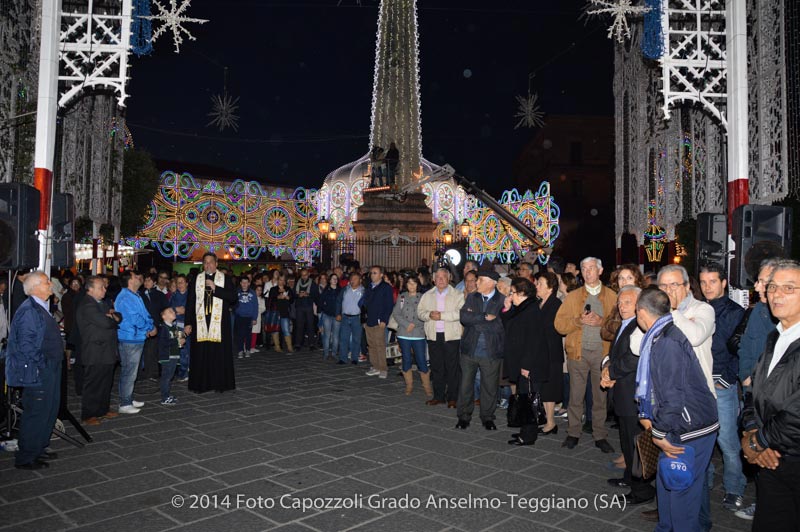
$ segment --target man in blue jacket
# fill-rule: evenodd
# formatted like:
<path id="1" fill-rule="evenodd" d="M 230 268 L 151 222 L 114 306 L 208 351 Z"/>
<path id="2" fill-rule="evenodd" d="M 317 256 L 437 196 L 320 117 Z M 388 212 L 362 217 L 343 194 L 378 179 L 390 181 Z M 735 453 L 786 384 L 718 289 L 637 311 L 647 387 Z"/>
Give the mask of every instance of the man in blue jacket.
<path id="1" fill-rule="evenodd" d="M 682 471 L 689 477 L 686 485 L 679 488 L 670 483 L 672 473 L 680 472 L 659 464 L 657 491 L 659 521 L 656 531 L 700 531 L 700 509 L 706 471 L 714 448 L 718 427 L 716 401 L 706 383 L 705 375 L 691 345 L 684 334 L 673 322 L 670 299 L 666 293 L 653 286 L 642 291 L 637 301 L 636 312 L 638 324 L 646 333 L 642 341 L 637 376 L 636 394 L 643 426 L 652 430 L 653 443 L 662 450 L 662 457 L 675 459 L 686 453 L 687 458 Z"/>
<path id="2" fill-rule="evenodd" d="M 115 310 L 122 315 L 122 320 L 119 325 L 118 334 L 121 370 L 119 384 L 119 413 L 126 414 L 137 414 L 145 403 L 133 400 L 134 387 L 145 341 L 149 337 L 155 336 L 158 332 L 138 290 L 142 285 L 143 277 L 140 273 L 127 271 L 120 277 L 123 287 L 115 301 Z"/>
<path id="3" fill-rule="evenodd" d="M 19 469 L 35 470 L 48 467 L 47 461 L 56 458 L 56 454 L 46 451 L 60 405 L 61 367 L 64 354 L 64 346 L 58 325 L 50 313 L 48 300 L 53 293 L 49 278 L 40 270 L 27 275 L 23 284 L 24 293 L 28 296 L 17 309 L 10 327 L 7 351 L 6 378 L 8 386 L 24 388 L 22 399 L 23 412 L 18 435 L 18 450 L 15 457 L 15 467 Z"/>
<path id="4" fill-rule="evenodd" d="M 364 326 L 366 335 L 370 361 L 372 368 L 365 373 L 371 376 L 376 375 L 383 379 L 387 378 L 388 372 L 386 358 L 386 326 L 393 310 L 394 304 L 392 287 L 383 280 L 383 268 L 379 266 L 372 266 L 369 273 L 370 281 L 365 287 L 364 298 L 364 303 L 367 313 L 367 320 Z"/>
<path id="5" fill-rule="evenodd" d="M 736 353 L 729 352 L 727 344 L 744 316 L 744 309 L 727 297 L 727 283 L 724 269 L 715 263 L 700 268 L 699 278 L 701 289 L 705 298 L 715 311 L 715 329 L 712 337 L 713 377 L 716 391 L 717 405 L 720 429 L 717 440 L 723 456 L 723 486 L 725 494 L 722 503 L 725 508 L 735 512 L 742 508 L 744 491 L 747 483 L 742 468 L 738 427 L 739 401 L 737 381 L 738 377 L 739 361 Z M 709 496 L 713 483 L 715 469 L 713 463 L 709 463 L 702 511 L 705 516 L 703 522 L 710 522 L 710 505 Z"/>
<path id="6" fill-rule="evenodd" d="M 255 293 L 250 287 L 250 281 L 248 277 L 242 276 L 239 282 L 239 289 L 237 292 L 237 304 L 234 310 L 235 347 L 238 351 L 238 358 L 250 357 L 250 343 L 251 331 L 257 320 L 258 316 L 258 301 Z"/>

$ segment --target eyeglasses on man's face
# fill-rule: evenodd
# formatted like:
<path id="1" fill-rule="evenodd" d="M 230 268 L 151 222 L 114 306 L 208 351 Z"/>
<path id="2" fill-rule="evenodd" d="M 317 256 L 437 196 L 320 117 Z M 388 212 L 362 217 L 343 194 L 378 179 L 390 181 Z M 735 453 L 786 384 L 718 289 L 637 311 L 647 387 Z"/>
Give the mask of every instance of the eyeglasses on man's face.
<path id="1" fill-rule="evenodd" d="M 797 287 L 793 285 L 780 285 L 773 283 L 769 283 L 766 288 L 767 293 L 773 294 L 779 291 L 785 294 L 789 295 L 794 293 Z"/>
<path id="2" fill-rule="evenodd" d="M 666 283 L 660 284 L 657 287 L 663 291 L 674 290 L 678 288 L 686 285 L 686 283 L 681 283 L 674 282 L 670 283 Z"/>

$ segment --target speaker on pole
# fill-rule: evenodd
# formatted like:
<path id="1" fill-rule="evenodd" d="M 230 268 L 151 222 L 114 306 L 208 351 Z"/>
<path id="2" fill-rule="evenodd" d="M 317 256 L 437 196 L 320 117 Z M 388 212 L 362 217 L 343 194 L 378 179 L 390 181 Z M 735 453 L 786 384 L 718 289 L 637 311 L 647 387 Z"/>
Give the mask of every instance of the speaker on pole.
<path id="1" fill-rule="evenodd" d="M 74 227 L 74 206 L 72 194 L 62 193 L 54 193 L 52 207 L 52 266 L 58 268 L 69 268 L 74 266 L 75 259 L 74 252 L 75 248 Z"/>
<path id="2" fill-rule="evenodd" d="M 792 209 L 778 206 L 752 205 L 739 206 L 733 213 L 733 238 L 736 246 L 731 266 L 731 284 L 739 288 L 751 288 L 757 279 L 760 263 L 766 258 L 785 258 L 790 256 L 791 248 Z"/>
<path id="3" fill-rule="evenodd" d="M 701 267 L 714 263 L 726 267 L 727 220 L 725 214 L 715 213 L 700 213 L 697 217 L 695 248 L 695 272 L 699 272 Z"/>
<path id="4" fill-rule="evenodd" d="M 39 245 L 37 234 L 39 219 L 39 208 L 40 194 L 38 190 L 33 187 L 20 183 L 2 183 L 0 187 L 0 269 L 7 270 L 17 270 L 37 267 L 39 263 Z"/>

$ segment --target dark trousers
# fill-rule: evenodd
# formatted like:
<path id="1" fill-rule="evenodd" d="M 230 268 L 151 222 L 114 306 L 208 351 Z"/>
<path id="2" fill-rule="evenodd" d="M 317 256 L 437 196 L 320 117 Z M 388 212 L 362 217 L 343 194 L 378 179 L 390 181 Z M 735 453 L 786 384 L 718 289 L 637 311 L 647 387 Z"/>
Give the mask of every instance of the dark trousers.
<path id="1" fill-rule="evenodd" d="M 108 413 L 110 406 L 110 396 L 113 385 L 114 372 L 116 364 L 93 364 L 84 366 L 84 389 L 81 400 L 81 419 L 86 420 L 95 417 L 101 417 Z"/>
<path id="2" fill-rule="evenodd" d="M 494 420 L 497 401 L 497 393 L 499 382 L 499 375 L 502 359 L 496 359 L 489 357 L 470 356 L 461 354 L 460 361 L 461 377 L 457 408 L 458 419 L 467 421 L 471 419 L 474 409 L 474 386 L 477 370 L 481 370 L 480 389 L 480 418 L 482 423 Z"/>
<path id="3" fill-rule="evenodd" d="M 752 528 L 753 532 L 794 531 L 800 531 L 800 459 L 793 457 L 782 457 L 779 461 L 778 469 L 772 470 L 763 468 L 758 472 L 757 483 L 756 510 Z"/>
<path id="4" fill-rule="evenodd" d="M 234 327 L 234 333 L 235 338 L 234 351 L 237 353 L 250 350 L 250 338 L 252 326 L 252 319 L 248 317 L 235 316 Z"/>
<path id="5" fill-rule="evenodd" d="M 294 337 L 295 346 L 299 348 L 304 342 L 304 338 L 308 335 L 308 341 L 306 345 L 309 347 L 314 347 L 316 340 L 316 336 L 314 326 L 314 319 L 313 308 L 296 308 L 295 338 Z"/>
<path id="6" fill-rule="evenodd" d="M 60 406 L 61 372 L 62 357 L 57 360 L 45 359 L 45 367 L 40 373 L 41 385 L 36 387 L 25 387 L 22 396 L 22 402 L 23 412 L 19 430 L 18 441 L 19 448 L 15 457 L 15 463 L 19 465 L 32 463 L 42 454 L 49 444 L 51 435 Z"/>
<path id="7" fill-rule="evenodd" d="M 433 383 L 434 399 L 440 401 L 454 401 L 458 400 L 460 367 L 459 363 L 459 340 L 445 341 L 444 333 L 437 333 L 435 341 L 428 341 L 428 347 L 430 371 Z"/>
<path id="8" fill-rule="evenodd" d="M 73 375 L 76 395 L 80 396 L 82 395 L 84 380 L 84 367 L 81 360 L 80 347 L 76 345 L 72 351 L 75 361 L 71 368 Z"/>
<path id="9" fill-rule="evenodd" d="M 159 375 L 158 352 L 158 336 L 153 337 L 148 337 L 145 341 L 142 354 L 142 361 L 144 366 L 143 375 L 146 378 L 157 379 Z"/>
<path id="10" fill-rule="evenodd" d="M 173 359 L 162 363 L 161 364 L 162 368 L 161 369 L 160 388 L 161 400 L 163 401 L 170 397 L 171 385 L 171 380 L 175 373 L 178 361 Z"/>
<path id="11" fill-rule="evenodd" d="M 625 470 L 623 474 L 623 478 L 631 487 L 631 494 L 642 499 L 650 499 L 654 497 L 656 491 L 650 481 L 645 481 L 640 477 L 634 476 L 631 469 L 634 462 L 634 453 L 636 453 L 636 438 L 643 430 L 639 422 L 638 416 L 618 416 L 619 422 L 620 445 L 626 464 Z"/>

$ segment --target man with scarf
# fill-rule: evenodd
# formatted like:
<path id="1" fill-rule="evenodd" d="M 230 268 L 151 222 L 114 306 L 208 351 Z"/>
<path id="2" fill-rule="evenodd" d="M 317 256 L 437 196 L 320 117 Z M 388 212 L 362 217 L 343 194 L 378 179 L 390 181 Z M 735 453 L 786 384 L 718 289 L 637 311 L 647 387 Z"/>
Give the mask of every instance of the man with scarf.
<path id="1" fill-rule="evenodd" d="M 203 393 L 210 390 L 221 392 L 235 389 L 230 308 L 236 301 L 236 291 L 231 278 L 217 270 L 217 256 L 212 253 L 206 253 L 203 257 L 203 270 L 190 285 L 186 306 L 185 333 L 193 336 L 188 387 L 192 392 Z"/>
<path id="2" fill-rule="evenodd" d="M 671 312 L 671 298 L 664 292 L 653 287 L 642 290 L 636 305 L 637 322 L 646 333 L 641 345 L 637 376 L 636 396 L 643 425 L 651 429 L 654 444 L 661 449 L 657 487 L 659 521 L 656 531 L 697 531 L 701 530 L 700 509 L 706 473 L 714 447 L 718 428 L 716 398 L 706 385 L 706 377 L 690 343 L 678 327 Z M 677 469 L 667 466 L 663 457 L 676 460 Z"/>

